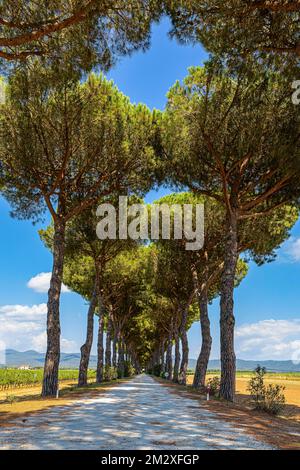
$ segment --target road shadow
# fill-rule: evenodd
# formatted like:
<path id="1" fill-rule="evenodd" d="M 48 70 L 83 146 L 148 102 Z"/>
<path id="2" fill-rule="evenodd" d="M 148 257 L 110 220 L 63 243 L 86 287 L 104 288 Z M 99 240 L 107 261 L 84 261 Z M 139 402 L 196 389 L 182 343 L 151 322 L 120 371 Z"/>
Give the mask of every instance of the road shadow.
<path id="1" fill-rule="evenodd" d="M 106 393 L 95 396 L 81 397 L 70 406 L 51 408 L 46 412 L 31 416 L 24 422 L 19 422 L 13 427 L 0 429 L 0 448 L 17 448 L 20 442 L 28 449 L 60 450 L 65 449 L 129 450 L 133 449 L 147 450 L 154 449 L 163 450 L 167 448 L 184 450 L 235 449 L 254 449 L 269 448 L 267 445 L 235 426 L 186 397 L 173 394 L 149 377 L 142 376 L 112 389 Z"/>

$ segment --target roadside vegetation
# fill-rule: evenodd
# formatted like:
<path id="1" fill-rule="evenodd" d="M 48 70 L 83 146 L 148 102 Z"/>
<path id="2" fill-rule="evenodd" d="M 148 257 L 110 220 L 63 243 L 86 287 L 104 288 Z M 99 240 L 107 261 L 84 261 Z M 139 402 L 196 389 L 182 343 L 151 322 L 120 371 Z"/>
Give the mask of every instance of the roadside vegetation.
<path id="1" fill-rule="evenodd" d="M 35 386 L 42 383 L 43 377 L 43 369 L 28 370 L 8 369 L 0 369 L 0 391 L 13 390 L 20 388 Z M 59 381 L 69 381 L 73 380 L 75 383 L 78 379 L 78 370 L 69 370 L 59 369 Z M 89 369 L 88 376 L 90 380 L 95 378 L 95 371 Z"/>
<path id="2" fill-rule="evenodd" d="M 300 423 L 300 373 L 290 372 L 285 373 L 269 372 L 267 371 L 264 376 L 264 386 L 268 387 L 273 386 L 283 388 L 285 389 L 280 392 L 284 395 L 285 401 L 284 405 L 278 412 L 279 415 Z M 235 403 L 247 407 L 245 408 L 255 409 L 256 407 L 255 403 L 251 397 L 251 391 L 249 390 L 250 382 L 255 376 L 255 371 L 237 371 L 236 376 L 236 394 Z M 215 378 L 219 380 L 220 378 L 220 371 L 208 370 L 206 384 L 208 384 L 208 381 Z M 191 374 L 188 376 L 187 385 L 191 388 L 194 376 L 191 370 Z"/>

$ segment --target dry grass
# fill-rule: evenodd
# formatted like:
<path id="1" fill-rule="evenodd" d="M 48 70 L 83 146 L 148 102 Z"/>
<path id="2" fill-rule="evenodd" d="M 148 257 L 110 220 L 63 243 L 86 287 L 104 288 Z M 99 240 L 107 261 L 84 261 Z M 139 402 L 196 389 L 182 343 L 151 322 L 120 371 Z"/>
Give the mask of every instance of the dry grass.
<path id="1" fill-rule="evenodd" d="M 255 411 L 247 405 L 244 395 L 238 395 L 238 399 L 235 403 L 231 403 L 219 400 L 211 400 L 207 402 L 205 397 L 195 390 L 190 385 L 184 386 L 174 384 L 165 380 L 153 377 L 164 386 L 169 388 L 172 393 L 183 395 L 192 399 L 201 404 L 201 406 L 218 415 L 219 418 L 244 431 L 258 439 L 271 445 L 278 449 L 285 450 L 300 450 L 300 424 L 294 419 L 284 419 L 281 417 L 275 417 L 262 412 Z M 190 383 L 193 377 L 189 377 Z M 299 407 L 295 407 L 299 411 Z"/>
<path id="2" fill-rule="evenodd" d="M 60 395 L 58 399 L 54 398 L 41 398 L 41 385 L 29 388 L 13 389 L 8 392 L 0 392 L 0 425 L 7 425 L 12 419 L 19 418 L 25 418 L 29 414 L 43 411 L 51 407 L 71 405 L 74 400 L 79 399 L 84 395 L 86 397 L 103 392 L 120 383 L 127 381 L 129 379 L 125 379 L 101 384 L 90 383 L 87 387 L 81 388 L 76 387 L 75 381 L 65 381 L 60 384 Z M 8 403 L 6 399 L 8 394 L 16 398 L 12 404 Z"/>
<path id="3" fill-rule="evenodd" d="M 12 395 L 18 397 L 23 397 L 27 396 L 38 395 L 41 393 L 41 384 L 37 384 L 37 385 L 26 387 L 11 388 L 8 390 L 4 391 L 0 391 L 0 407 L 2 402 L 6 400 L 7 396 L 8 396 Z M 70 380 L 66 380 L 68 381 L 60 382 L 60 389 L 63 390 L 70 387 L 75 386 L 75 382 Z"/>
<path id="4" fill-rule="evenodd" d="M 270 379 L 265 379 L 265 384 L 279 384 L 285 386 L 286 388 L 284 392 L 286 399 L 287 404 L 291 405 L 295 405 L 300 407 L 300 381 L 294 380 Z M 237 392 L 240 394 L 247 394 L 247 390 L 249 379 L 243 378 L 237 378 Z"/>
<path id="5" fill-rule="evenodd" d="M 291 376 L 291 379 L 288 375 L 280 374 L 271 374 L 268 379 L 268 375 L 265 379 L 265 384 L 277 384 L 282 385 L 286 388 L 284 392 L 286 399 L 286 406 L 282 416 L 300 423 L 300 378 Z M 237 403 L 245 404 L 249 404 L 249 395 L 247 389 L 250 378 L 250 374 L 248 373 L 243 374 L 238 372 L 237 381 Z M 193 380 L 193 376 L 188 376 L 188 384 L 192 384 Z M 209 374 L 208 379 L 217 375 L 218 374 Z"/>

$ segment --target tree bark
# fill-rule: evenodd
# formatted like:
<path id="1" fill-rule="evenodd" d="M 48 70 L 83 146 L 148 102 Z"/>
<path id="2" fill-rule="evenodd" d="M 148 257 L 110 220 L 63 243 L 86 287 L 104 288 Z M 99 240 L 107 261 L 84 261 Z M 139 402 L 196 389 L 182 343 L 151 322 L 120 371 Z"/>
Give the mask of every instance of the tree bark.
<path id="1" fill-rule="evenodd" d="M 136 354 L 133 351 L 132 353 L 132 363 L 134 368 L 137 375 L 140 375 L 141 373 L 141 367 L 137 358 Z"/>
<path id="2" fill-rule="evenodd" d="M 87 323 L 87 329 L 86 340 L 85 344 L 81 348 L 81 357 L 79 369 L 79 375 L 78 386 L 82 387 L 87 385 L 88 373 L 88 369 L 90 357 L 91 350 L 93 341 L 94 327 L 94 317 L 95 311 L 97 304 L 97 289 L 95 285 L 95 289 L 93 293 L 88 312 Z"/>
<path id="3" fill-rule="evenodd" d="M 102 309 L 100 308 L 99 320 L 98 335 L 97 356 L 98 357 L 97 364 L 97 370 L 96 379 L 97 383 L 102 383 L 103 381 L 103 373 L 104 353 L 104 349 L 103 345 L 104 341 L 104 318 Z"/>
<path id="4" fill-rule="evenodd" d="M 161 368 L 161 373 L 165 373 L 166 371 L 165 354 L 165 343 L 166 342 L 162 341 L 161 346 L 160 358 Z"/>
<path id="5" fill-rule="evenodd" d="M 112 312 L 110 308 L 109 311 L 108 323 L 107 327 L 106 338 L 105 359 L 105 370 L 108 371 L 109 367 L 110 369 L 112 364 L 111 351 L 111 346 L 112 326 Z M 109 376 L 108 378 L 106 374 L 105 379 L 108 380 Z"/>
<path id="6" fill-rule="evenodd" d="M 185 308 L 184 307 L 182 318 L 181 329 L 180 334 L 181 332 L 182 352 L 182 359 L 180 369 L 179 379 L 179 383 L 182 385 L 186 385 L 187 379 L 187 374 L 189 355 L 188 339 L 186 330 L 188 314 L 189 307 Z"/>
<path id="7" fill-rule="evenodd" d="M 48 295 L 47 328 L 47 348 L 45 360 L 43 381 L 42 394 L 43 397 L 55 397 L 58 389 L 58 379 L 60 356 L 60 308 L 60 299 L 63 275 L 64 258 L 65 250 L 65 222 L 61 221 L 56 221 L 54 225 L 53 256 L 53 268 Z"/>
<path id="8" fill-rule="evenodd" d="M 175 359 L 174 364 L 173 381 L 174 383 L 178 383 L 179 379 L 179 369 L 181 357 L 180 350 L 180 344 L 179 335 L 177 330 L 175 330 Z"/>
<path id="9" fill-rule="evenodd" d="M 98 3 L 94 0 L 90 0 L 86 6 L 83 6 L 74 11 L 67 17 L 62 19 L 58 17 L 53 21 L 52 18 L 45 22 L 41 21 L 40 24 L 37 20 L 33 25 L 29 22 L 23 24 L 23 31 L 18 34 L 14 34 L 13 37 L 6 37 L 0 38 L 0 47 L 6 47 L 11 48 L 29 44 L 43 39 L 63 30 L 86 20 L 91 15 L 93 15 L 94 4 Z M 6 26 L 14 31 L 19 29 L 17 24 L 6 22 Z M 15 60 L 19 57 L 17 51 L 16 54 Z M 36 52 L 32 52 L 33 57 Z M 31 54 L 29 50 L 27 54 Z"/>
<path id="10" fill-rule="evenodd" d="M 118 336 L 117 332 L 114 333 L 113 343 L 113 347 L 112 364 L 115 369 L 117 366 L 117 348 Z"/>
<path id="11" fill-rule="evenodd" d="M 157 367 L 161 366 L 160 365 L 160 346 L 158 346 L 155 350 L 153 356 L 153 365 Z"/>
<path id="12" fill-rule="evenodd" d="M 124 346 L 122 338 L 119 335 L 118 345 L 118 349 L 119 353 L 118 356 L 118 372 L 119 378 L 124 378 L 125 374 L 124 354 Z"/>
<path id="13" fill-rule="evenodd" d="M 105 356 L 105 367 L 110 368 L 111 366 L 111 342 L 110 333 L 108 330 L 106 333 L 106 339 Z"/>
<path id="14" fill-rule="evenodd" d="M 166 371 L 168 375 L 168 380 L 172 381 L 173 379 L 173 362 L 172 358 L 173 340 L 173 335 L 172 328 L 173 330 L 172 326 L 169 335 L 167 348 L 166 359 Z"/>
<path id="15" fill-rule="evenodd" d="M 234 350 L 234 329 L 235 325 L 234 308 L 234 291 L 236 271 L 238 259 L 237 215 L 234 212 L 228 216 L 228 220 L 227 224 L 228 234 L 225 247 L 224 262 L 224 268 L 221 281 L 220 319 L 221 337 L 221 384 L 220 393 L 221 397 L 229 401 L 234 401 L 236 385 L 236 358 Z"/>
<path id="16" fill-rule="evenodd" d="M 201 328 L 202 342 L 201 351 L 197 363 L 194 377 L 193 386 L 195 388 L 201 388 L 205 387 L 205 383 L 209 360 L 211 352 L 212 342 L 210 327 L 210 322 L 208 312 L 208 303 L 207 290 L 205 287 L 199 298 L 200 320 Z"/>

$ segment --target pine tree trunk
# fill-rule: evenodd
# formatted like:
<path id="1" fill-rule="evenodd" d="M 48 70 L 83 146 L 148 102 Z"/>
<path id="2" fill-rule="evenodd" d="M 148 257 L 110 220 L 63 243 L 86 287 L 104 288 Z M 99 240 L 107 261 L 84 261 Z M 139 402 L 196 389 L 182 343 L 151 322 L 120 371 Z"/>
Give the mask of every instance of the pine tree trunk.
<path id="1" fill-rule="evenodd" d="M 96 379 L 97 383 L 102 383 L 103 381 L 103 375 L 104 353 L 104 346 L 103 348 L 104 342 L 104 318 L 102 309 L 100 308 L 99 320 L 98 335 L 97 356 L 97 370 Z"/>
<path id="2" fill-rule="evenodd" d="M 172 341 L 173 341 L 172 327 L 171 330 L 169 334 L 167 349 L 166 358 L 166 371 L 168 376 L 168 380 L 172 381 L 173 379 L 173 369 L 172 350 L 173 345 Z"/>
<path id="3" fill-rule="evenodd" d="M 111 366 L 111 341 L 109 329 L 106 333 L 106 338 L 105 355 L 105 366 L 106 368 L 110 368 Z"/>
<path id="4" fill-rule="evenodd" d="M 237 216 L 233 213 L 229 218 L 227 225 L 228 227 L 228 237 L 226 242 L 224 258 L 224 268 L 221 281 L 221 298 L 220 302 L 221 312 L 220 317 L 221 339 L 221 386 L 220 393 L 221 397 L 229 401 L 234 401 L 236 384 L 236 358 L 234 350 L 234 330 L 235 326 L 234 307 L 234 289 L 238 255 L 237 226 Z"/>
<path id="5" fill-rule="evenodd" d="M 180 344 L 178 331 L 176 331 L 175 334 L 175 357 L 174 366 L 173 381 L 174 383 L 178 383 L 179 379 L 179 369 L 181 357 L 180 352 Z"/>
<path id="6" fill-rule="evenodd" d="M 161 369 L 161 373 L 165 373 L 166 371 L 165 354 L 165 342 L 163 341 L 161 345 L 160 359 Z"/>
<path id="7" fill-rule="evenodd" d="M 206 374 L 207 372 L 210 355 L 211 354 L 212 340 L 210 328 L 210 322 L 208 312 L 208 304 L 207 291 L 205 288 L 204 290 L 199 298 L 200 320 L 201 328 L 202 342 L 201 351 L 197 363 L 193 383 L 193 387 L 197 388 L 201 388 L 205 387 Z"/>
<path id="8" fill-rule="evenodd" d="M 160 365 L 160 349 L 161 348 L 157 347 L 153 355 L 153 364 L 154 366 L 159 367 Z"/>
<path id="9" fill-rule="evenodd" d="M 138 361 L 135 353 L 131 353 L 133 354 L 132 361 L 134 369 L 135 369 L 135 373 L 138 375 L 142 374 L 141 373 L 141 367 Z"/>
<path id="10" fill-rule="evenodd" d="M 118 344 L 118 352 L 119 350 L 118 358 L 118 374 L 119 378 L 124 378 L 125 374 L 124 354 L 124 346 L 123 341 L 121 337 L 119 337 Z"/>
<path id="11" fill-rule="evenodd" d="M 109 379 L 107 371 L 111 368 L 112 363 L 111 352 L 111 341 L 112 327 L 112 323 L 111 310 L 109 310 L 109 315 L 107 328 L 106 337 L 105 359 L 105 366 L 106 374 L 105 379 L 107 380 Z"/>
<path id="12" fill-rule="evenodd" d="M 79 369 L 79 375 L 78 386 L 82 387 L 87 385 L 88 375 L 88 369 L 90 357 L 91 350 L 93 341 L 94 327 L 94 317 L 95 311 L 97 304 L 97 291 L 95 287 L 88 311 L 87 326 L 87 331 L 86 340 L 85 344 L 81 348 L 81 357 Z"/>
<path id="13" fill-rule="evenodd" d="M 189 354 L 188 339 L 186 329 L 187 326 L 188 310 L 189 307 L 183 310 L 182 322 L 181 327 L 181 331 L 182 353 L 182 359 L 180 368 L 179 379 L 179 383 L 182 385 L 186 385 L 187 379 L 188 362 L 189 358 Z"/>
<path id="14" fill-rule="evenodd" d="M 63 275 L 64 258 L 65 248 L 65 223 L 60 221 L 61 222 L 55 222 L 54 229 L 53 254 L 53 268 L 48 295 L 47 328 L 47 348 L 45 360 L 43 381 L 42 394 L 43 397 L 55 397 L 58 389 L 58 379 L 60 356 L 60 299 Z"/>
<path id="15" fill-rule="evenodd" d="M 113 343 L 113 347 L 112 364 L 115 369 L 117 366 L 117 336 L 118 335 L 114 334 Z"/>

